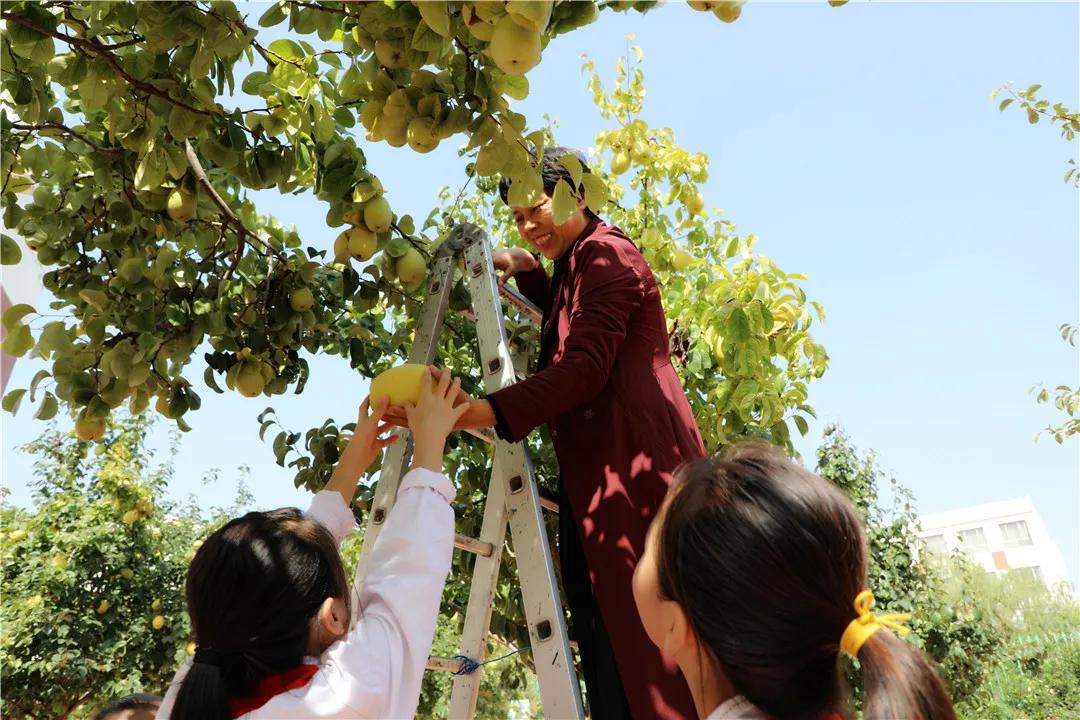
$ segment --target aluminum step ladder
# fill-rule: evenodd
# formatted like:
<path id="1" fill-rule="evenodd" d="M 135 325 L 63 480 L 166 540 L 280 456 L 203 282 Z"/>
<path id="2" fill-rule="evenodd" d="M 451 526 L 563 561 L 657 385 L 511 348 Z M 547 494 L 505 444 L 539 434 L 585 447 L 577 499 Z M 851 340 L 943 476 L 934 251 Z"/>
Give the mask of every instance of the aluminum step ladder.
<path id="1" fill-rule="evenodd" d="M 522 600 L 545 717 L 559 720 L 585 717 L 541 506 L 555 509 L 554 503 L 540 499 L 526 444 L 501 442 L 489 433 L 481 433 L 495 450 L 479 538 L 456 535 L 455 547 L 476 555 L 459 654 L 479 663 L 483 660 L 504 542 L 508 523 L 518 567 Z M 481 228 L 468 223 L 456 226 L 438 248 L 429 270 L 426 293 L 407 362 L 432 364 L 452 291 L 457 259 L 463 256 L 466 281 L 472 303 L 470 317 L 475 319 L 485 392 L 490 393 L 514 383 L 517 374 L 525 375 L 525 357 L 512 355 L 504 326 L 501 296 L 530 321 L 540 324 L 541 312 L 519 294 L 497 283 L 488 237 Z M 396 498 L 400 480 L 411 459 L 412 443 L 408 436 L 388 449 L 374 494 L 354 585 L 354 603 L 358 599 L 370 551 Z M 474 717 L 483 668 L 455 676 L 448 715 L 452 720 L 470 720 Z M 427 669 L 459 673 L 465 668 L 460 658 L 431 657 Z"/>

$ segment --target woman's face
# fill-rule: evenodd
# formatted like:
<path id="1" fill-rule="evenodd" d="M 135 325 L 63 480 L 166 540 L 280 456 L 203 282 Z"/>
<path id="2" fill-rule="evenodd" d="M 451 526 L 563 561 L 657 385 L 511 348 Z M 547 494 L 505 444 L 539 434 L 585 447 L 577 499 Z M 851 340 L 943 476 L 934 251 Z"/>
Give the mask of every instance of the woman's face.
<path id="1" fill-rule="evenodd" d="M 556 225 L 552 215 L 551 198 L 545 193 L 538 202 L 530 207 L 512 207 L 514 219 L 522 239 L 548 259 L 553 260 L 560 258 L 582 230 L 577 213 L 561 225 Z M 579 206 L 578 214 L 582 213 Z"/>

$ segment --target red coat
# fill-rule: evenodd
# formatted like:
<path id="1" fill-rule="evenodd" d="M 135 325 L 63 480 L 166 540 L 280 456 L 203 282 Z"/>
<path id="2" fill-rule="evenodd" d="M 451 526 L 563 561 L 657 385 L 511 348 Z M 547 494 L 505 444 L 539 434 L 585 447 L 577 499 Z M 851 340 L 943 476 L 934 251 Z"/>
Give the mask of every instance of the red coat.
<path id="1" fill-rule="evenodd" d="M 561 479 L 579 529 L 596 596 L 617 661 L 626 696 L 636 719 L 695 717 L 692 698 L 677 666 L 653 645 L 642 627 L 632 594 L 632 574 L 643 551 L 646 532 L 671 483 L 671 473 L 684 461 L 705 455 L 701 436 L 670 358 L 667 327 L 656 280 L 636 246 L 621 230 L 594 219 L 558 262 L 554 292 L 543 268 L 516 276 L 519 289 L 544 310 L 541 368 L 535 375 L 490 396 L 514 442 L 541 424 L 548 423 L 559 464 Z"/>

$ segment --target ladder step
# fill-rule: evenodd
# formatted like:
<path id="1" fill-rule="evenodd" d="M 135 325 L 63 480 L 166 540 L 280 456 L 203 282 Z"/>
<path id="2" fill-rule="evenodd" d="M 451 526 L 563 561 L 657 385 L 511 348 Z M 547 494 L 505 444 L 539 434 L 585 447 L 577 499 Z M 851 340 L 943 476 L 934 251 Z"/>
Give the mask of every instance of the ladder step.
<path id="1" fill-rule="evenodd" d="M 485 557 L 490 557 L 494 550 L 492 543 L 482 541 L 460 534 L 455 534 L 455 547 Z"/>
<path id="2" fill-rule="evenodd" d="M 461 660 L 456 658 L 437 656 L 429 656 L 426 667 L 427 670 L 442 671 L 451 672 L 455 673 L 460 671 L 463 664 Z"/>

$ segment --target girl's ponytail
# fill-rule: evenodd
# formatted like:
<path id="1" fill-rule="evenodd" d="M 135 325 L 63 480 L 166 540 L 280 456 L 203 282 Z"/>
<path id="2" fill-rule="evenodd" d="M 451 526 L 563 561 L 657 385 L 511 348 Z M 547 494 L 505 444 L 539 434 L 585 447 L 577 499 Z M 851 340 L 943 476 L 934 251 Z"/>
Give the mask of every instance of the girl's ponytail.
<path id="1" fill-rule="evenodd" d="M 193 662 L 182 681 L 169 720 L 230 720 L 231 716 L 226 683 L 222 670 L 217 666 L 201 662 Z"/>
<path id="2" fill-rule="evenodd" d="M 858 659 L 862 669 L 864 695 L 863 716 L 866 720 L 892 720 L 896 718 L 911 720 L 955 720 L 956 716 L 944 684 L 922 653 L 888 631 L 875 633 L 866 639 L 858 653 Z"/>

